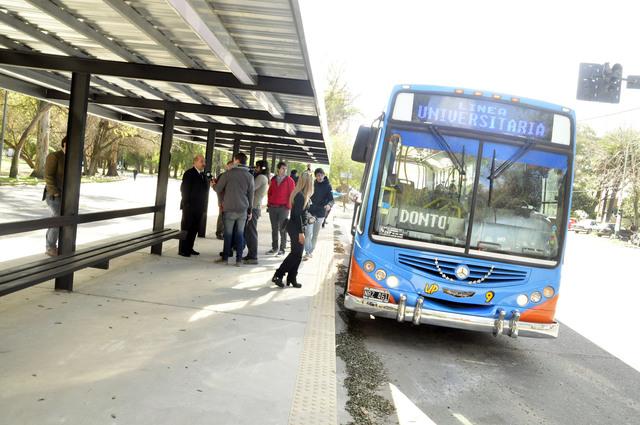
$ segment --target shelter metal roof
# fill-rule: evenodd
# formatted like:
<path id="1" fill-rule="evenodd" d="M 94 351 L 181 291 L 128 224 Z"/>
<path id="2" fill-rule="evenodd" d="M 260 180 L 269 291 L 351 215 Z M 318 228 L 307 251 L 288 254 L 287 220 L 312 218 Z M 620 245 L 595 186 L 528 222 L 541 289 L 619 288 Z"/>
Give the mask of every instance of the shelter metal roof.
<path id="1" fill-rule="evenodd" d="M 279 156 L 312 162 L 329 163 L 320 117 L 320 102 L 314 89 L 297 0 L 3 0 L 0 4 L 0 86 L 63 104 L 68 100 L 71 71 L 92 73 L 91 113 L 155 131 L 160 131 L 163 109 L 176 108 L 176 137 L 204 143 L 208 125 L 222 127 L 216 146 L 227 147 L 239 138 L 243 149 L 253 146 L 277 150 Z M 144 68 L 124 68 L 125 63 L 148 65 Z"/>

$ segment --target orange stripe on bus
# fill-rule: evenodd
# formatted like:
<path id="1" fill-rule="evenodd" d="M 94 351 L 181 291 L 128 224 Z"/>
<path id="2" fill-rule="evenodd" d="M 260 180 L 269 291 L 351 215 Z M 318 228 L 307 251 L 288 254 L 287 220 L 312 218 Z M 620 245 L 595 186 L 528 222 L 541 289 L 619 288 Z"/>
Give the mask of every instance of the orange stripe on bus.
<path id="1" fill-rule="evenodd" d="M 525 311 L 521 315 L 520 320 L 525 322 L 542 323 L 550 323 L 554 322 L 557 301 L 558 299 L 558 295 L 555 295 L 554 297 L 540 304 Z"/>
<path id="2" fill-rule="evenodd" d="M 352 295 L 361 298 L 363 297 L 363 292 L 365 287 L 374 288 L 384 288 L 366 273 L 352 257 L 349 276 L 347 284 L 347 292 Z M 390 295 L 390 302 L 395 303 L 395 301 L 392 295 Z"/>

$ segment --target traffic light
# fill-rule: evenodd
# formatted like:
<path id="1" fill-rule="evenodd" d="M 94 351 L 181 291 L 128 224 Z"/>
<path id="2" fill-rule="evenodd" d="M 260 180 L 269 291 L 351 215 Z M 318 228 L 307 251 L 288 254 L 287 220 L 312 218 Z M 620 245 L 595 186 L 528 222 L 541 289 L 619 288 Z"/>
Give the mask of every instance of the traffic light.
<path id="1" fill-rule="evenodd" d="M 622 66 L 619 64 L 614 64 L 611 68 L 608 62 L 603 65 L 590 63 L 581 63 L 580 68 L 577 95 L 578 100 L 612 103 L 619 103 L 622 78 Z"/>

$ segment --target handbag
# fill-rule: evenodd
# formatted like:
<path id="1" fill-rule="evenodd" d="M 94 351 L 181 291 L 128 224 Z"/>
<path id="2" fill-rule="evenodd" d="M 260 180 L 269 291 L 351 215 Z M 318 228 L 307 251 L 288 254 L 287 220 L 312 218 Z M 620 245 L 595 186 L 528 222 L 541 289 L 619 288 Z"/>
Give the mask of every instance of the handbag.
<path id="1" fill-rule="evenodd" d="M 304 211 L 303 220 L 303 226 L 305 226 L 313 224 L 316 222 L 316 217 L 311 214 L 308 210 L 307 210 Z"/>

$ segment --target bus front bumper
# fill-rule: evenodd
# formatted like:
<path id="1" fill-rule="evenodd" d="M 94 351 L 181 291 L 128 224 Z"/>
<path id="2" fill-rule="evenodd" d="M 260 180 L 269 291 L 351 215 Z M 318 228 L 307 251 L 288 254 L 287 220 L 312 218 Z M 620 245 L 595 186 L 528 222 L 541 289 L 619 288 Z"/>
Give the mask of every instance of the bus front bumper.
<path id="1" fill-rule="evenodd" d="M 445 312 L 422 308 L 423 299 L 419 297 L 416 306 L 407 305 L 406 296 L 402 295 L 397 305 L 368 299 L 363 299 L 346 293 L 344 304 L 347 309 L 370 314 L 379 317 L 394 319 L 400 322 L 409 321 L 416 325 L 427 324 L 460 329 L 492 333 L 497 336 L 502 334 L 514 337 L 520 336 L 525 337 L 554 338 L 558 336 L 559 326 L 558 322 L 548 323 L 523 322 L 519 320 L 520 314 L 517 310 L 513 311 L 510 319 L 505 319 L 506 314 L 505 310 L 499 310 L 499 316 L 494 319 L 482 317 Z"/>

